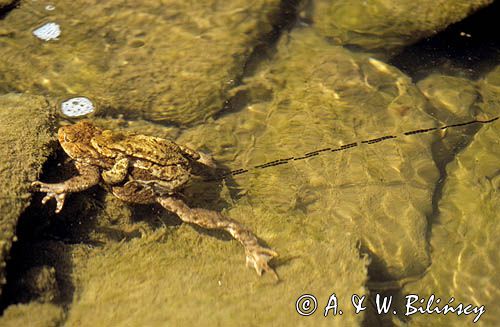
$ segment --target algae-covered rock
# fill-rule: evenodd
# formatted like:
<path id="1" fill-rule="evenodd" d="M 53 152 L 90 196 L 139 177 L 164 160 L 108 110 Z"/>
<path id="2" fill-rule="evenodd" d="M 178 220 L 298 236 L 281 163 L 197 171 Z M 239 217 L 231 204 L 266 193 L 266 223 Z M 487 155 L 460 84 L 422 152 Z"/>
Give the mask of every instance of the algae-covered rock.
<path id="1" fill-rule="evenodd" d="M 498 65 L 478 82 L 479 87 L 479 91 L 481 95 L 481 101 L 479 104 L 480 109 L 485 113 L 491 115 L 498 116 L 500 112 L 500 65 Z"/>
<path id="2" fill-rule="evenodd" d="M 430 265 L 426 241 L 427 217 L 432 211 L 432 196 L 438 174 L 431 152 L 434 136 L 430 134 L 407 136 L 401 135 L 404 131 L 435 126 L 436 121 L 425 112 L 426 100 L 406 76 L 396 69 L 366 56 L 354 54 L 340 47 L 330 45 L 306 29 L 294 31 L 279 43 L 277 55 L 269 65 L 246 82 L 251 103 L 237 115 L 228 115 L 210 125 L 200 126 L 181 137 L 182 141 L 193 143 L 197 147 L 208 147 L 215 158 L 233 168 L 251 168 L 250 172 L 234 177 L 251 205 L 264 208 L 275 215 L 274 223 L 303 231 L 301 239 L 287 238 L 285 243 L 277 245 L 287 250 L 292 244 L 328 235 L 333 247 L 339 234 L 346 233 L 362 240 L 362 251 L 369 254 L 372 262 L 370 266 L 372 280 L 392 280 L 418 275 Z M 361 142 L 356 147 L 340 152 L 325 151 L 311 159 L 289 160 L 287 164 L 262 169 L 252 168 L 257 165 L 279 159 L 302 156 L 306 153 L 327 148 L 335 149 L 355 141 Z M 371 144 L 359 141 L 397 134 L 397 138 Z M 313 230 L 321 230 L 319 236 Z M 298 259 L 289 264 L 298 264 Z"/>
<path id="3" fill-rule="evenodd" d="M 27 271 L 21 276 L 18 287 L 25 291 L 20 298 L 20 302 L 24 303 L 29 301 L 35 299 L 41 302 L 49 302 L 56 301 L 59 296 L 59 292 L 56 277 L 56 272 L 54 267 L 44 266 L 35 266 Z"/>
<path id="4" fill-rule="evenodd" d="M 469 119 L 474 116 L 474 110 L 473 105 L 477 100 L 479 95 L 474 81 L 459 77 L 436 74 L 432 74 L 417 83 L 418 87 L 422 92 L 430 101 L 433 106 L 437 109 L 436 113 L 444 122 L 450 115 L 454 119 Z"/>
<path id="5" fill-rule="evenodd" d="M 489 119 L 498 114 L 500 105 L 500 66 L 497 66 L 478 81 L 474 81 L 459 77 L 439 74 L 432 74 L 421 80 L 417 84 L 418 88 L 429 100 L 435 109 L 433 113 L 439 120 L 447 122 L 461 119 L 465 121 L 472 118 Z"/>
<path id="6" fill-rule="evenodd" d="M 428 76 L 417 83 L 418 89 L 428 98 L 433 107 L 429 109 L 432 113 L 432 115 L 445 124 L 453 124 L 475 120 L 480 120 L 484 121 L 489 120 L 498 115 L 498 108 L 500 105 L 500 92 L 499 83 L 495 81 L 495 70 L 494 70 L 478 81 L 469 80 L 461 77 L 445 75 L 435 73 Z M 454 158 L 457 152 L 461 150 L 471 139 L 476 132 L 479 126 L 476 124 L 453 129 L 446 130 L 445 135 L 441 142 L 439 151 L 435 151 L 435 160 L 444 165 Z"/>
<path id="7" fill-rule="evenodd" d="M 316 27 L 323 35 L 333 39 L 340 44 L 360 46 L 369 49 L 391 49 L 410 44 L 420 39 L 431 35 L 451 24 L 459 21 L 475 10 L 493 2 L 492 0 L 423 0 L 419 1 L 407 0 L 346 0 L 342 1 L 314 0 L 312 18 Z"/>
<path id="8" fill-rule="evenodd" d="M 10 5 L 16 1 L 13 0 L 0 0 L 0 10 L 5 7 L 9 5 Z"/>
<path id="9" fill-rule="evenodd" d="M 295 224 L 284 225 L 279 231 L 276 221 L 281 218 L 260 209 L 255 210 L 247 205 L 238 205 L 229 213 L 235 218 L 248 224 L 265 240 L 284 255 L 277 268 L 282 280 L 277 284 L 268 274 L 258 278 L 251 270 L 245 268 L 240 246 L 235 242 L 225 242 L 185 225 L 171 230 L 160 229 L 142 238 L 120 243 L 110 244 L 103 248 L 91 250 L 87 257 L 79 257 L 74 261 L 75 295 L 68 312 L 67 325 L 93 326 L 97 325 L 194 325 L 201 324 L 206 326 L 265 325 L 344 326 L 360 326 L 363 319 L 363 314 L 354 315 L 350 299 L 353 293 L 365 296 L 366 292 L 363 286 L 366 280 L 365 261 L 360 259 L 353 240 L 343 234 L 335 238 L 336 246 L 327 237 L 307 238 Z M 316 296 L 318 304 L 316 313 L 308 317 L 301 316 L 296 312 L 295 303 L 300 296 L 307 293 Z M 324 317 L 323 312 L 332 293 L 336 293 L 344 315 Z M 289 242 L 289 248 L 280 248 L 286 239 L 295 239 L 299 242 Z M 320 229 L 313 232 L 319 236 Z"/>
<path id="10" fill-rule="evenodd" d="M 99 108 L 113 113 L 183 124 L 198 122 L 222 109 L 228 91 L 243 72 L 244 64 L 254 48 L 272 29 L 272 23 L 276 20 L 280 0 L 258 0 L 248 4 L 244 1 L 175 1 L 161 2 L 150 0 L 131 4 L 125 0 L 101 1 L 51 1 L 52 10 L 47 10 L 44 2 L 25 1 L 0 22 L 0 30 L 5 30 L 0 39 L 0 90 L 5 89 L 47 94 L 61 101 L 74 95 L 83 95 L 94 101 Z M 61 34 L 57 39 L 45 42 L 32 35 L 32 30 L 52 21 L 60 26 Z"/>
<path id="11" fill-rule="evenodd" d="M 64 316 L 64 312 L 62 308 L 50 303 L 43 303 L 34 302 L 27 304 L 20 304 L 13 306 L 11 306 L 5 310 L 3 314 L 0 318 L 0 325 L 7 327 L 27 326 L 34 327 L 54 327 L 59 326 Z"/>
<path id="12" fill-rule="evenodd" d="M 31 195 L 29 189 L 30 183 L 36 179 L 41 170 L 42 165 L 51 151 L 48 143 L 52 140 L 51 133 L 51 126 L 53 122 L 50 118 L 52 113 L 52 109 L 43 97 L 12 94 L 0 95 L 0 156 L 1 160 L 0 167 L 0 286 L 5 283 L 5 261 L 8 255 L 15 236 L 15 229 L 19 216 L 29 204 Z"/>
<path id="13" fill-rule="evenodd" d="M 433 265 L 425 277 L 413 284 L 407 285 L 404 289 L 404 294 L 414 294 L 427 299 L 432 294 L 441 299 L 441 308 L 452 296 L 454 299 L 453 306 L 463 303 L 464 307 L 469 304 L 479 307 L 484 305 L 485 312 L 479 319 L 479 325 L 495 326 L 500 324 L 497 308 L 500 301 L 499 280 L 500 259 L 499 254 L 500 240 L 498 236 L 500 232 L 498 220 L 500 209 L 500 197 L 498 193 L 500 186 L 500 173 L 499 169 L 500 155 L 500 123 L 498 121 L 484 127 L 477 133 L 469 146 L 457 155 L 456 159 L 446 167 L 447 177 L 438 206 L 439 213 L 437 223 L 433 226 L 431 240 Z M 460 326 L 470 326 L 477 314 L 463 315 L 451 314 L 432 314 L 433 324 Z M 431 318 L 427 315 L 411 315 L 411 325 L 420 326 L 429 322 Z"/>

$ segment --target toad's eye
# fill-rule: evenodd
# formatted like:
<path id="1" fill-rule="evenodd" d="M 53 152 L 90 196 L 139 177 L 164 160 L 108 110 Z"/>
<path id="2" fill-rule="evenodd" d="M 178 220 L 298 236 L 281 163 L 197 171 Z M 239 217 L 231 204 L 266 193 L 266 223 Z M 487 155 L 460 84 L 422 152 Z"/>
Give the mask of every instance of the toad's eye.
<path id="1" fill-rule="evenodd" d="M 70 143 L 75 141 L 77 139 L 73 136 L 75 135 L 68 134 L 64 134 L 63 138 L 64 142 L 70 142 Z"/>

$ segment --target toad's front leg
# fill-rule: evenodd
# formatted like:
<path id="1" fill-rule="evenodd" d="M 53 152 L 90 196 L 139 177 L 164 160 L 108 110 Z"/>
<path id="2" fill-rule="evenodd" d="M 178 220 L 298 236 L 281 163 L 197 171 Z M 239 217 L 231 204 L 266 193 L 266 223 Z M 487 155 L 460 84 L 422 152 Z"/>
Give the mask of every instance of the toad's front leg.
<path id="1" fill-rule="evenodd" d="M 218 212 L 200 208 L 191 208 L 185 204 L 182 200 L 172 197 L 163 197 L 156 199 L 160 204 L 168 210 L 175 213 L 185 222 L 195 224 L 208 229 L 223 229 L 228 232 L 245 247 L 247 266 L 253 267 L 256 271 L 258 275 L 262 275 L 263 270 L 270 273 L 278 280 L 276 272 L 267 264 L 273 257 L 277 256 L 276 252 L 259 244 L 256 236 L 248 229 L 238 222 Z"/>
<path id="2" fill-rule="evenodd" d="M 80 192 L 98 184 L 100 179 L 99 169 L 97 167 L 76 163 L 76 167 L 79 171 L 79 175 L 60 183 L 44 183 L 40 181 L 36 181 L 32 183 L 32 187 L 38 187 L 38 192 L 47 192 L 46 196 L 42 200 L 42 204 L 44 204 L 51 199 L 54 198 L 57 203 L 55 212 L 58 213 L 62 210 L 67 193 Z"/>
<path id="3" fill-rule="evenodd" d="M 125 180 L 127 175 L 130 164 L 129 159 L 122 155 L 117 155 L 119 156 L 115 159 L 115 163 L 111 169 L 102 172 L 101 176 L 106 184 L 111 185 L 115 185 L 120 183 Z"/>

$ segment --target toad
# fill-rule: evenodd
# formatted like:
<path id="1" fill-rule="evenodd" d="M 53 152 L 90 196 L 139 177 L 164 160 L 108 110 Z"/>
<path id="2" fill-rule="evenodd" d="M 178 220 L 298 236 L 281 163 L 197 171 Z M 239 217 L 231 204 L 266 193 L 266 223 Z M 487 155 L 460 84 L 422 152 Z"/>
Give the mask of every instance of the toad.
<path id="1" fill-rule="evenodd" d="M 275 272 L 267 263 L 278 254 L 274 251 L 261 245 L 252 231 L 236 221 L 218 212 L 200 208 L 191 208 L 182 200 L 180 190 L 191 180 L 194 165 L 212 166 L 208 156 L 167 139 L 123 132 L 100 129 L 88 121 L 81 121 L 76 124 L 60 127 L 58 131 L 58 140 L 66 154 L 72 159 L 79 174 L 61 183 L 45 183 L 37 180 L 31 184 L 39 191 L 47 193 L 42 200 L 43 204 L 52 199 L 56 201 L 56 214 L 62 210 L 67 194 L 85 190 L 99 183 L 117 197 L 125 202 L 145 204 L 158 203 L 166 209 L 178 215 L 182 221 L 208 229 L 220 229 L 226 231 L 242 244 L 245 250 L 247 266 L 255 269 L 258 275 L 267 272 L 278 278 Z"/>

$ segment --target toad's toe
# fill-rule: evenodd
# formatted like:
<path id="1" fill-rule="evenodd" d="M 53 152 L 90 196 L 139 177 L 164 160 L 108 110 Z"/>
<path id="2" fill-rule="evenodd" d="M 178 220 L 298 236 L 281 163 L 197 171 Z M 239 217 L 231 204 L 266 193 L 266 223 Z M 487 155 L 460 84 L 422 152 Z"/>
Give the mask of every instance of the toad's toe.
<path id="1" fill-rule="evenodd" d="M 269 266 L 268 263 L 274 257 L 278 256 L 277 252 L 270 249 L 259 246 L 248 250 L 246 254 L 246 263 L 249 268 L 254 268 L 260 277 L 264 271 L 273 275 L 276 280 L 280 280 L 278 276 L 274 269 Z"/>

